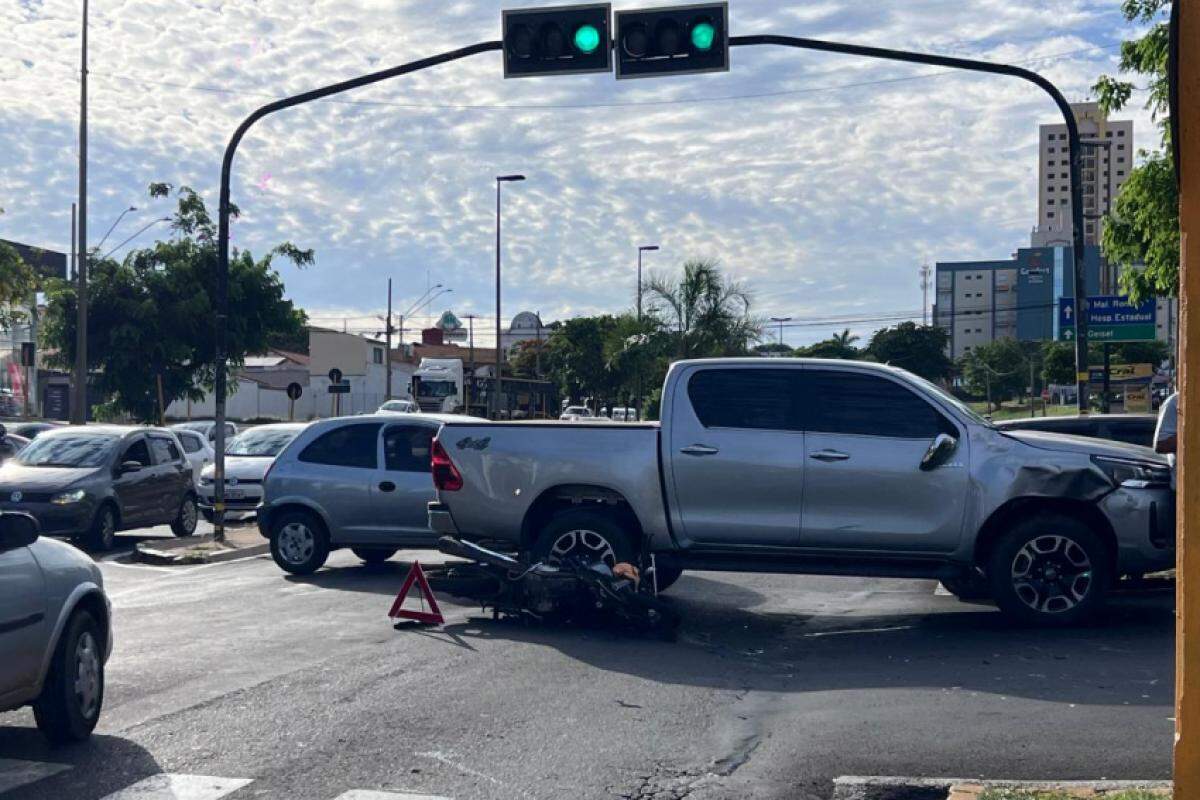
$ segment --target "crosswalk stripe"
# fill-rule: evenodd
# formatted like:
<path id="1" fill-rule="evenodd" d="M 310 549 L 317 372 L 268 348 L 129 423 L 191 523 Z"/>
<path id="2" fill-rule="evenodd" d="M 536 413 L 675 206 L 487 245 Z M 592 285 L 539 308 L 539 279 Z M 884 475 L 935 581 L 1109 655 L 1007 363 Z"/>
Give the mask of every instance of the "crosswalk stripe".
<path id="1" fill-rule="evenodd" d="M 335 800 L 452 800 L 443 796 L 402 792 L 398 793 L 372 790 L 350 790 L 338 796 Z"/>
<path id="2" fill-rule="evenodd" d="M 139 781 L 126 788 L 107 796 L 102 800 L 217 800 L 251 783 L 253 779 L 241 779 L 182 774 L 158 774 Z"/>
<path id="3" fill-rule="evenodd" d="M 43 779 L 72 768 L 70 765 L 46 762 L 28 761 L 24 760 L 0 758 L 0 794 Z"/>

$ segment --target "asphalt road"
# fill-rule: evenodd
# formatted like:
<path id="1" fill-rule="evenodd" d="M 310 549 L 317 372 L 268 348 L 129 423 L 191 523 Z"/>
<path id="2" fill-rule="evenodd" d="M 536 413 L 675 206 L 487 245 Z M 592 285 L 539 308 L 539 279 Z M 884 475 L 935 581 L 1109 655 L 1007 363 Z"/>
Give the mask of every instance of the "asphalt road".
<path id="1" fill-rule="evenodd" d="M 342 551 L 311 579 L 287 578 L 265 557 L 201 567 L 159 568 L 124 563 L 110 555 L 102 566 L 115 608 L 115 653 L 109 665 L 106 707 L 97 735 L 87 744 L 53 750 L 43 743 L 27 710 L 0 716 L 0 797 L 39 800 L 200 800 L 266 798 L 297 800 L 396 800 L 400 798 L 828 798 L 839 774 L 1083 779 L 1169 777 L 1172 735 L 1173 597 L 1166 589 L 1121 597 L 1101 625 L 1068 631 L 1021 630 L 1007 626 L 996 611 L 936 594 L 934 582 L 689 573 L 669 593 L 686 618 L 677 641 L 663 642 L 608 631 L 534 627 L 492 621 L 474 609 L 447 602 L 448 624 L 441 630 L 394 630 L 385 615 L 407 569 L 403 555 L 373 569 Z"/>

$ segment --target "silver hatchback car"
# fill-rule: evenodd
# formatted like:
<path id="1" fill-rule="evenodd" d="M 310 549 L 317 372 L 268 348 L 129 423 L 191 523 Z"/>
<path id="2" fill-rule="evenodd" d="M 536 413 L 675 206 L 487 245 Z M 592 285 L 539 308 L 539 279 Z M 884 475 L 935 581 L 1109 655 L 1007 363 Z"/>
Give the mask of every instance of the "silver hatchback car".
<path id="1" fill-rule="evenodd" d="M 278 566 L 291 574 L 311 574 L 324 564 L 331 550 L 348 547 L 367 563 L 383 562 L 401 548 L 427 548 L 435 546 L 437 537 L 428 527 L 427 503 L 436 498 L 430 467 L 431 442 L 446 419 L 473 420 L 465 417 L 430 414 L 401 415 L 385 413 L 313 422 L 278 455 L 263 480 L 263 501 L 256 511 L 259 530 L 271 543 L 271 552 Z"/>
<path id="2" fill-rule="evenodd" d="M 24 512 L 1 512 L 0 517 L 0 712 L 32 704 L 38 728 L 54 743 L 87 739 L 98 721 L 104 696 L 104 665 L 112 649 L 111 605 L 104 591 L 100 570 L 91 559 L 70 544 L 40 537 L 37 520 Z"/>

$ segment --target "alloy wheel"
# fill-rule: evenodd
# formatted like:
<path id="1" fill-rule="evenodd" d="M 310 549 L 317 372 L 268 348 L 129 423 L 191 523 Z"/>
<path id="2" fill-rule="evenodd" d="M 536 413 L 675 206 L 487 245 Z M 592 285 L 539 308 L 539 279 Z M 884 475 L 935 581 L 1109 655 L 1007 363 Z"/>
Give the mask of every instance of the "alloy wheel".
<path id="1" fill-rule="evenodd" d="M 98 712 L 101 694 L 101 665 L 98 646 L 91 632 L 85 631 L 78 639 L 75 650 L 73 691 L 81 715 L 88 720 L 94 718 Z"/>
<path id="2" fill-rule="evenodd" d="M 180 517 L 183 527 L 189 534 L 195 531 L 197 524 L 197 508 L 195 499 L 189 496 L 185 499 L 181 508 Z"/>
<path id="3" fill-rule="evenodd" d="M 1048 534 L 1033 538 L 1020 548 L 1014 557 L 1011 568 L 1011 579 L 1015 593 L 1022 602 L 1037 612 L 1055 614 L 1070 611 L 1086 598 L 1093 585 L 1093 567 L 1087 552 L 1074 540 L 1065 536 Z"/>
<path id="4" fill-rule="evenodd" d="M 308 526 L 299 522 L 290 522 L 282 527 L 278 535 L 278 549 L 282 557 L 290 564 L 302 564 L 311 558 L 315 550 L 316 543 L 314 534 Z"/>
<path id="5" fill-rule="evenodd" d="M 613 568 L 616 563 L 615 551 L 610 542 L 601 534 L 593 530 L 577 529 L 562 533 L 553 543 L 549 552 L 549 561 L 555 562 L 571 556 L 579 556 L 589 562 L 600 561 Z"/>

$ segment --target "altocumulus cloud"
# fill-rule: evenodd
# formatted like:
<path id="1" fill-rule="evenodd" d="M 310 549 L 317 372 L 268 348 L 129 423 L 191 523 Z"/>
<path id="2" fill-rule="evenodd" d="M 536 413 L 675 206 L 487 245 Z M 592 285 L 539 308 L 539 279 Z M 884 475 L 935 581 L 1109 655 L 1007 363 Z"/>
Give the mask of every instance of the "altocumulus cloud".
<path id="1" fill-rule="evenodd" d="M 776 49 L 739 48 L 730 73 L 618 84 L 606 75 L 501 81 L 499 55 L 488 54 L 268 118 L 251 132 L 237 156 L 234 196 L 246 213 L 234 230 L 235 245 L 261 251 L 284 238 L 317 250 L 318 265 L 302 272 L 284 267 L 289 294 L 316 317 L 351 317 L 351 327 L 375 327 L 386 277 L 395 278 L 401 299 L 421 295 L 428 279 L 452 286 L 455 311 L 487 314 L 492 306 L 493 175 L 518 170 L 530 178 L 505 194 L 506 309 L 536 308 L 546 317 L 627 309 L 633 303 L 635 246 L 651 240 L 664 248 L 647 262 L 664 270 L 691 256 L 717 258 L 755 290 L 759 311 L 799 318 L 918 311 L 917 265 L 925 258 L 1001 257 L 1026 242 L 1035 212 L 1037 124 L 1057 120 L 1049 99 L 1020 81 Z M 93 242 L 131 202 L 147 220 L 167 210 L 143 195 L 152 179 L 192 185 L 214 203 L 220 155 L 232 129 L 254 107 L 275 97 L 497 36 L 501 3 L 434 0 L 343 0 L 234 2 L 165 0 L 92 0 L 91 223 Z M 1098 73 L 1113 70 L 1124 25 L 1112 0 L 826 0 L 812 3 L 732 0 L 734 33 L 779 32 L 1025 63 L 1052 77 L 1072 100 L 1082 100 Z M 78 2 L 0 0 L 0 225 L 0 236 L 67 247 L 76 158 Z M 1136 97 L 1139 143 L 1157 141 Z M 813 327 L 788 334 L 794 344 L 825 336 L 829 330 Z"/>

